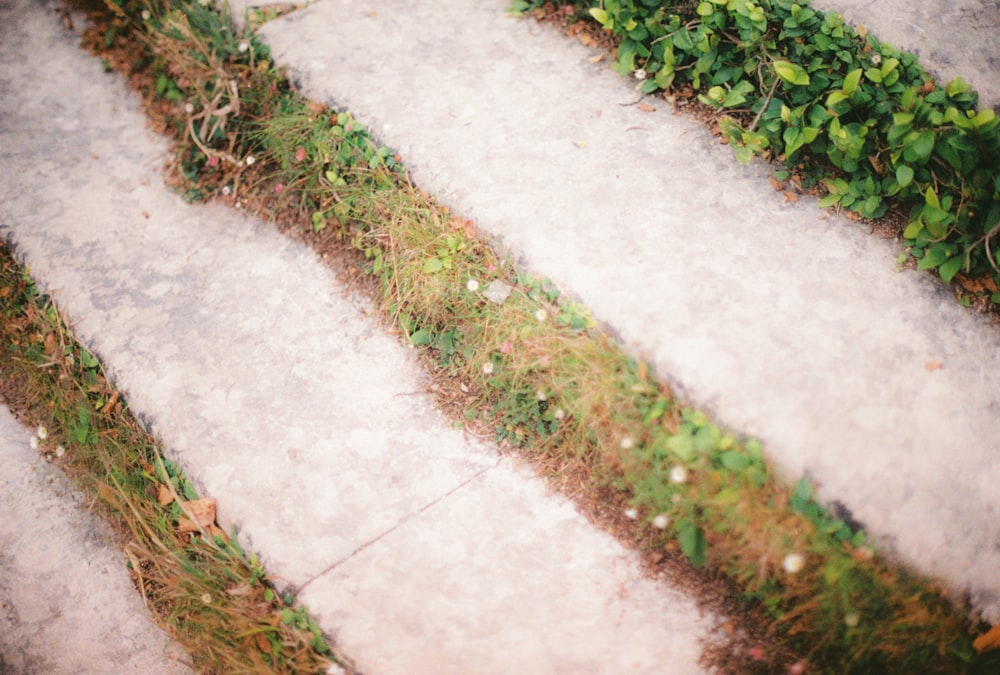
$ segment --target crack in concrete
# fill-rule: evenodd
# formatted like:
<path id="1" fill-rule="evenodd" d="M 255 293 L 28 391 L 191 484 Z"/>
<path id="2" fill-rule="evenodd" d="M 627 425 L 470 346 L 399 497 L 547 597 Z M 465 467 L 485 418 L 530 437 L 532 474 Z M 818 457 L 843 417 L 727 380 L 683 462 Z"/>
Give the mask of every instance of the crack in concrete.
<path id="1" fill-rule="evenodd" d="M 413 519 L 454 494 L 487 473 L 498 468 L 504 458 L 500 456 L 492 466 L 488 466 L 480 470 L 454 487 L 403 517 L 394 525 L 356 548 L 349 554 L 334 562 L 316 574 L 312 576 L 299 586 L 287 588 L 286 592 L 296 597 L 315 580 L 329 573 L 349 561 L 368 548 L 375 544 Z"/>

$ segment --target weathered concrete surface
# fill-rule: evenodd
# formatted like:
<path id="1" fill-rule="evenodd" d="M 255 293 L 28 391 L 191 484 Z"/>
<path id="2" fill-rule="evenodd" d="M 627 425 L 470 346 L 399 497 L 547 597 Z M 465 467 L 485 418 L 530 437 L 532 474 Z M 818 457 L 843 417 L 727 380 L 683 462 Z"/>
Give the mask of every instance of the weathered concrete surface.
<path id="1" fill-rule="evenodd" d="M 463 214 L 532 270 L 548 275 L 583 301 L 692 400 L 735 429 L 758 435 L 789 478 L 807 475 L 818 483 L 822 497 L 843 502 L 887 550 L 966 591 L 991 620 L 1000 622 L 1000 346 L 1000 336 L 983 321 L 961 309 L 928 274 L 895 270 L 896 245 L 871 237 L 863 227 L 821 211 L 810 198 L 789 205 L 771 188 L 760 164 L 743 167 L 698 124 L 661 109 L 651 114 L 638 109 L 631 85 L 587 58 L 594 53 L 532 22 L 510 19 L 503 11 L 506 1 L 456 3 L 443 0 L 386 0 L 374 8 L 342 0 L 324 0 L 263 27 L 263 37 L 308 97 L 352 110 L 384 142 L 400 151 L 418 184 Z"/>
<path id="2" fill-rule="evenodd" d="M 149 135 L 135 101 L 98 61 L 83 54 L 44 4 L 18 0 L 0 6 L 0 221 L 38 278 L 69 316 L 138 411 L 205 494 L 217 498 L 222 519 L 237 526 L 244 545 L 259 552 L 272 576 L 304 588 L 301 598 L 365 673 L 465 673 L 554 672 L 569 663 L 576 672 L 694 673 L 707 624 L 687 597 L 640 574 L 637 558 L 587 523 L 564 499 L 546 494 L 539 482 L 488 447 L 451 428 L 433 406 L 415 360 L 305 248 L 223 206 L 187 206 L 162 185 L 163 141 Z"/>
<path id="3" fill-rule="evenodd" d="M 85 503 L 69 484 L 64 475 L 29 444 L 33 432 L 16 421 L 5 407 L 0 406 L 0 514 L 0 673 L 62 675 L 124 673 L 176 675 L 191 672 L 184 664 L 188 656 L 153 624 L 125 570 L 126 556 L 116 549 L 106 523 L 87 512 Z"/>
<path id="4" fill-rule="evenodd" d="M 1000 104 L 1000 0 L 921 0 L 914 2 L 895 0 L 813 0 L 812 5 L 818 9 L 838 11 L 851 24 L 865 26 L 882 41 L 918 55 L 923 66 L 943 84 L 956 77 L 961 77 L 979 92 L 981 106 L 997 108 Z"/>

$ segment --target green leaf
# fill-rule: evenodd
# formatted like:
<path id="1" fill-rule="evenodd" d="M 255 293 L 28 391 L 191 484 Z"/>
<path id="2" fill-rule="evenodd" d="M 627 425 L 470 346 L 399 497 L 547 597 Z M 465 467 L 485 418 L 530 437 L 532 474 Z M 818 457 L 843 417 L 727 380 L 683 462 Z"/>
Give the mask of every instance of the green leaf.
<path id="1" fill-rule="evenodd" d="M 417 346 L 421 346 L 430 344 L 432 340 L 432 337 L 429 331 L 425 329 L 419 329 L 409 336 L 412 345 Z"/>
<path id="2" fill-rule="evenodd" d="M 692 436 L 683 433 L 672 436 L 668 439 L 664 445 L 680 459 L 687 461 L 693 458 L 695 454 L 695 449 Z"/>
<path id="3" fill-rule="evenodd" d="M 918 263 L 917 269 L 924 270 L 940 266 L 949 259 L 949 245 L 942 243 L 937 243 L 928 248 L 924 256 Z"/>
<path id="4" fill-rule="evenodd" d="M 697 15 L 704 17 L 710 16 L 715 11 L 714 8 L 710 2 L 701 2 L 696 9 Z"/>
<path id="5" fill-rule="evenodd" d="M 707 543 L 701 530 L 690 519 L 685 519 L 678 524 L 678 532 L 677 537 L 682 551 L 689 559 L 696 568 L 704 565 L 707 551 Z"/>
<path id="6" fill-rule="evenodd" d="M 443 269 L 444 265 L 440 259 L 432 257 L 427 259 L 422 266 L 422 271 L 425 273 L 435 273 Z"/>
<path id="7" fill-rule="evenodd" d="M 773 64 L 776 74 L 787 83 L 799 86 L 806 86 L 811 82 L 808 73 L 799 65 L 786 61 L 775 61 Z"/>
<path id="8" fill-rule="evenodd" d="M 845 77 L 843 87 L 843 92 L 849 96 L 856 91 L 860 83 L 861 78 L 863 74 L 863 69 L 858 68 L 846 75 Z"/>
<path id="9" fill-rule="evenodd" d="M 930 157 L 933 151 L 935 143 L 935 135 L 933 131 L 929 130 L 925 130 L 920 132 L 906 142 L 904 149 L 904 158 L 909 162 L 914 162 L 920 164 L 924 164 Z"/>
<path id="10" fill-rule="evenodd" d="M 720 463 L 726 468 L 732 471 L 740 471 L 747 468 L 750 464 L 750 459 L 745 455 L 736 451 L 727 451 L 720 454 Z"/>
<path id="11" fill-rule="evenodd" d="M 995 119 L 996 115 L 992 109 L 986 108 L 979 111 L 972 120 L 974 126 L 977 128 L 981 127 Z"/>
<path id="12" fill-rule="evenodd" d="M 899 165 L 896 169 L 896 180 L 901 187 L 905 187 L 911 184 L 914 178 L 914 172 L 912 168 L 906 165 Z"/>
<path id="13" fill-rule="evenodd" d="M 903 232 L 903 237 L 906 239 L 913 240 L 917 238 L 924 229 L 923 223 L 918 218 L 917 220 L 911 221 Z"/>
<path id="14" fill-rule="evenodd" d="M 936 209 L 940 209 L 941 205 L 936 193 L 933 188 L 929 186 L 925 193 L 925 201 L 927 205 L 932 207 Z"/>
<path id="15" fill-rule="evenodd" d="M 946 283 L 950 282 L 955 275 L 962 267 L 964 261 L 962 255 L 955 255 L 939 266 L 938 270 L 941 277 Z"/>
<path id="16" fill-rule="evenodd" d="M 606 10 L 599 8 L 591 8 L 589 12 L 593 18 L 605 28 L 611 28 L 614 22 L 609 20 L 609 15 Z"/>
<path id="17" fill-rule="evenodd" d="M 971 90 L 971 85 L 965 82 L 960 76 L 950 81 L 945 88 L 945 92 L 948 97 L 953 97 L 959 94 L 965 93 Z"/>

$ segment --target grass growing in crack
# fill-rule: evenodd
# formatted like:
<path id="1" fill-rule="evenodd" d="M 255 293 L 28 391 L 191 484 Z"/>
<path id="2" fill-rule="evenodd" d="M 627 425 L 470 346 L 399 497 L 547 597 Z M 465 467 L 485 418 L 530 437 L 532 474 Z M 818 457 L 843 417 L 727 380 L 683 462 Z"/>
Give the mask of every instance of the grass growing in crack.
<path id="1" fill-rule="evenodd" d="M 266 49 L 247 34 L 235 36 L 225 16 L 191 3 L 174 2 L 141 16 L 143 5 L 128 2 L 123 10 L 148 37 L 154 78 L 167 77 L 175 84 L 161 89 L 181 95 L 158 108 L 176 133 L 178 158 L 193 194 L 216 194 L 272 212 L 296 215 L 301 236 L 325 247 L 335 240 L 356 253 L 390 319 L 412 344 L 427 348 L 443 381 L 463 404 L 465 420 L 489 426 L 501 438 L 542 459 L 552 472 L 583 470 L 598 489 L 612 489 L 632 503 L 628 516 L 641 520 L 652 546 L 727 574 L 768 619 L 774 654 L 797 653 L 813 672 L 996 672 L 1000 659 L 973 648 L 974 626 L 933 581 L 915 575 L 874 553 L 861 535 L 816 503 L 809 483 L 788 484 L 775 475 L 758 443 L 726 431 L 672 395 L 667 386 L 599 330 L 585 308 L 561 298 L 553 284 L 520 273 L 476 237 L 472 224 L 450 213 L 409 183 L 390 151 L 378 147 L 347 113 L 327 110 L 298 98 L 266 60 Z M 789 663 L 783 656 L 757 663 L 757 653 L 738 663 L 747 672 L 770 672 Z M 220 152 L 235 156 L 233 162 L 211 161 Z M 240 102 L 225 98 L 234 81 Z M 177 66 L 172 57 L 186 51 Z"/>
<path id="2" fill-rule="evenodd" d="M 294 607 L 290 598 L 279 598 L 256 557 L 245 553 L 235 539 L 228 538 L 213 522 L 195 513 L 196 506 L 204 504 L 177 466 L 165 459 L 161 448 L 129 411 L 118 391 L 109 383 L 98 360 L 74 339 L 70 328 L 51 300 L 37 290 L 26 270 L 20 268 L 5 244 L 0 247 L 0 395 L 24 423 L 38 428 L 39 449 L 78 482 L 120 534 L 129 569 L 147 607 L 168 633 L 186 648 L 196 671 L 208 673 L 256 672 L 321 673 L 337 660 L 318 628 L 302 607 Z"/>

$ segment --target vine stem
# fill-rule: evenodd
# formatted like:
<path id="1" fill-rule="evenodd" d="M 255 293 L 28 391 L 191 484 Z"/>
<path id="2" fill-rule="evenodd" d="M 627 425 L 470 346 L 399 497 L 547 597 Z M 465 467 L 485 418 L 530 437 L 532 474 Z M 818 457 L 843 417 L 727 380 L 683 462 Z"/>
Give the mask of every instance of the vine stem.
<path id="1" fill-rule="evenodd" d="M 773 96 L 780 78 L 776 76 L 761 108 L 756 115 L 748 129 L 749 134 L 750 133 L 754 132 L 764 112 L 767 108 Z"/>

